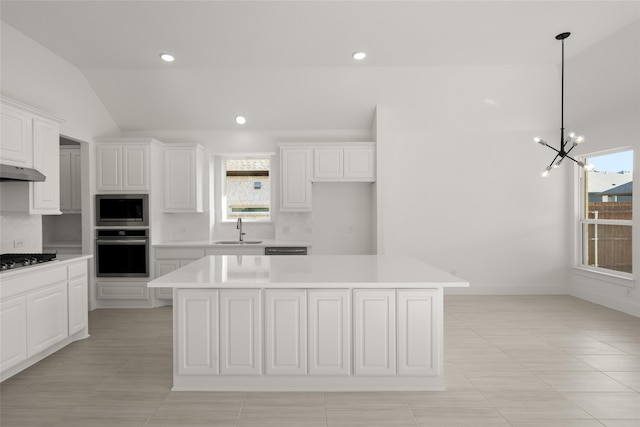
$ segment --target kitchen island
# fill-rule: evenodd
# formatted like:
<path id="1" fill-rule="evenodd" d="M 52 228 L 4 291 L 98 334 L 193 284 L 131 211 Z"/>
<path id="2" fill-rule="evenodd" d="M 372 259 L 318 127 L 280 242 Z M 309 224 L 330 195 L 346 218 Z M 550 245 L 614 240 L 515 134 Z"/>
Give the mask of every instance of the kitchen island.
<path id="1" fill-rule="evenodd" d="M 443 287 L 468 287 L 469 283 L 418 260 L 405 257 L 366 255 L 340 256 L 244 256 L 207 256 L 148 283 L 150 288 L 172 288 L 174 295 L 174 390 L 250 391 L 354 391 L 407 390 L 444 390 L 443 355 Z"/>

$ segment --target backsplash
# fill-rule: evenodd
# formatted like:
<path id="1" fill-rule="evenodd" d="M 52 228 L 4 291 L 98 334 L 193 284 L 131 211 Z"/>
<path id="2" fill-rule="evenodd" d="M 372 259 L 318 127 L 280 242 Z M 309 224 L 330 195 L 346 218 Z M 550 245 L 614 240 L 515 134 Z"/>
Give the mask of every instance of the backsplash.
<path id="1" fill-rule="evenodd" d="M 42 216 L 38 215 L 22 215 L 17 214 L 13 215 L 0 215 L 0 234 L 1 238 L 0 253 L 35 253 L 42 252 Z"/>
<path id="2" fill-rule="evenodd" d="M 311 241 L 313 238 L 313 224 L 311 212 L 280 212 L 278 213 L 275 237 L 277 240 L 304 241 Z"/>

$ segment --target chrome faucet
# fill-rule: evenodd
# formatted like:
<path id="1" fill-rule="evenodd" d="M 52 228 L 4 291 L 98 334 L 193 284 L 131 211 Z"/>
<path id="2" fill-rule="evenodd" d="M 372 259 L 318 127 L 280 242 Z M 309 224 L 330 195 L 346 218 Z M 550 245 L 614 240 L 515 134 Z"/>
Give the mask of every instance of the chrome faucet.
<path id="1" fill-rule="evenodd" d="M 240 218 L 238 218 L 236 227 L 239 231 L 239 241 L 243 242 L 243 237 L 246 233 L 243 232 L 242 223 L 242 219 Z"/>

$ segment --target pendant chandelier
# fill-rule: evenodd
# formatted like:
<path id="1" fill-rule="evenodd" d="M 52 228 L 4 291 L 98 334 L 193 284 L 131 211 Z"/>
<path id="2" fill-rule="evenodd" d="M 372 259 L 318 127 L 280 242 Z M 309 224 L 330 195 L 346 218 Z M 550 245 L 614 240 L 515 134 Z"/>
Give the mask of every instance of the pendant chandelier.
<path id="1" fill-rule="evenodd" d="M 542 177 L 547 177 L 553 168 L 558 168 L 565 159 L 569 159 L 587 170 L 593 170 L 593 166 L 579 160 L 573 158 L 569 154 L 573 149 L 584 141 L 584 136 L 569 132 L 565 139 L 564 116 L 564 40 L 570 36 L 570 32 L 565 32 L 555 36 L 556 40 L 560 40 L 562 44 L 561 92 L 561 121 L 560 144 L 560 148 L 556 149 L 539 137 L 534 138 L 534 141 L 553 150 L 557 153 L 548 167 L 543 170 Z"/>

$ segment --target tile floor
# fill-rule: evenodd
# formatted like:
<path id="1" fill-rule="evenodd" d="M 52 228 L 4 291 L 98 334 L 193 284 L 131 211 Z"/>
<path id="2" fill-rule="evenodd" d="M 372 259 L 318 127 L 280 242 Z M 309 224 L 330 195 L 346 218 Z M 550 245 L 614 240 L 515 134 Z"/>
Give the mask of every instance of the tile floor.
<path id="1" fill-rule="evenodd" d="M 0 426 L 37 426 L 335 426 L 344 425 L 377 426 L 586 426 L 640 427 L 640 319 L 567 296 L 446 296 L 445 301 L 445 367 L 447 392 L 331 393 L 241 393 L 171 392 L 171 309 L 131 310 L 96 310 L 90 313 L 90 338 L 73 344 L 1 384 Z"/>

